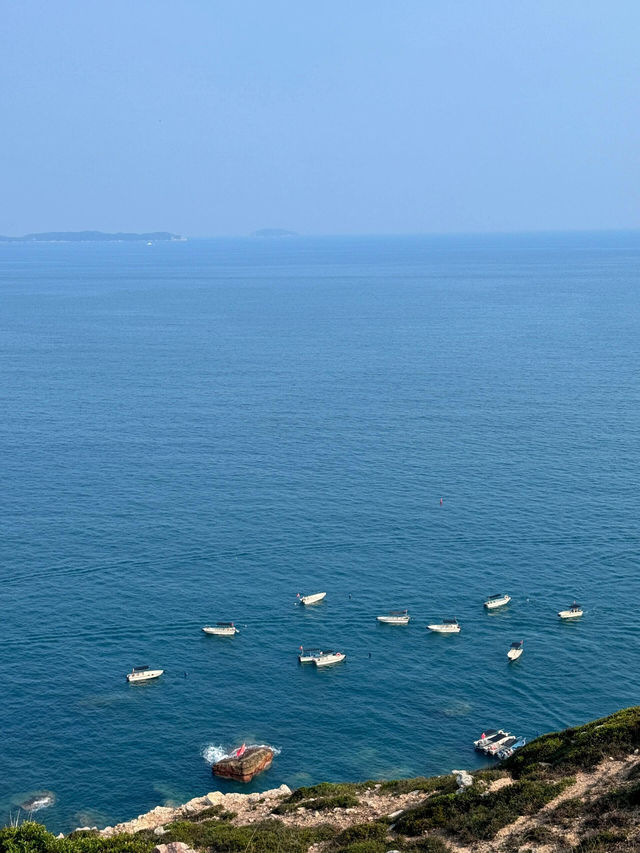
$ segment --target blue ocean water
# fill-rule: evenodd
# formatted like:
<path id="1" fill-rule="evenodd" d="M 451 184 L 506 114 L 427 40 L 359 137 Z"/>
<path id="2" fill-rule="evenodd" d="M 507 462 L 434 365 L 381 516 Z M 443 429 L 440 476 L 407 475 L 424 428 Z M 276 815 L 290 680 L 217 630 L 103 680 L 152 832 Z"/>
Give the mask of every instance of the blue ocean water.
<path id="1" fill-rule="evenodd" d="M 640 479 L 640 236 L 635 234 L 192 241 L 153 245 L 0 245 L 2 450 L 0 728 L 0 819 L 36 790 L 54 791 L 56 804 L 37 814 L 54 831 L 124 820 L 165 801 L 178 801 L 233 784 L 212 778 L 205 754 L 242 743 L 268 743 L 281 749 L 270 770 L 242 790 L 316 782 L 437 773 L 480 763 L 470 744 L 483 728 L 499 724 L 530 736 L 639 703 L 638 486 Z M 297 665 L 298 645 L 337 646 L 349 655 L 346 664 L 325 672 Z M 146 663 L 166 669 L 162 680 L 129 687 L 123 678 L 132 666 Z M 232 641 L 206 637 L 200 627 L 220 619 L 234 619 L 242 631 Z M 414 618 L 406 629 L 377 625 L 375 615 L 407 606 Z M 427 622 L 454 615 L 463 626 L 460 636 L 440 637 L 425 630 Z M 576 597 L 587 610 L 580 624 L 561 624 L 555 614 Z M 514 596 L 508 609 L 489 614 L 481 606 L 486 595 L 504 591 Z M 327 590 L 326 602 L 311 610 L 296 606 L 296 593 Z M 508 666 L 505 650 L 514 639 L 526 640 L 522 660 Z"/>

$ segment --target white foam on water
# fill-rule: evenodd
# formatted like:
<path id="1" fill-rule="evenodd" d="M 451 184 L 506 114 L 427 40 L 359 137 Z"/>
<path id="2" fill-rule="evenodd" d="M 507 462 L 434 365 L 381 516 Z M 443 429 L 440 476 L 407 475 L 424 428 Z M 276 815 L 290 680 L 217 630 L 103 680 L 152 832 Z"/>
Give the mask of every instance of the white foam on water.
<path id="1" fill-rule="evenodd" d="M 212 765 L 223 758 L 227 757 L 227 751 L 220 745 L 209 744 L 202 749 L 201 755 L 208 764 Z"/>
<path id="2" fill-rule="evenodd" d="M 226 757 L 230 757 L 235 752 L 235 748 L 229 751 L 220 745 L 210 744 L 203 748 L 201 754 L 203 758 L 208 764 L 212 765 Z M 263 744 L 246 744 L 247 748 L 263 747 L 272 750 L 275 756 L 280 755 L 282 750 L 274 746 Z"/>

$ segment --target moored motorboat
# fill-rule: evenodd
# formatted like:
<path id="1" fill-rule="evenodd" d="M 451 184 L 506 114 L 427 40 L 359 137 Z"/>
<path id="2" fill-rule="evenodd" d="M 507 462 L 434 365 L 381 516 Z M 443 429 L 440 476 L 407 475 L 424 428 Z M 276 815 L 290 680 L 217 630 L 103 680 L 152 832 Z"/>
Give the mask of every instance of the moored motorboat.
<path id="1" fill-rule="evenodd" d="M 497 594 L 488 597 L 488 598 L 484 603 L 484 607 L 490 610 L 498 608 L 503 606 L 507 604 L 511 601 L 511 597 L 506 594 Z"/>
<path id="2" fill-rule="evenodd" d="M 228 637 L 229 636 L 234 636 L 238 631 L 233 622 L 219 622 L 212 626 L 206 626 L 202 628 L 203 632 L 211 635 Z"/>
<path id="3" fill-rule="evenodd" d="M 518 659 L 522 655 L 523 651 L 524 641 L 517 641 L 512 643 L 506 657 L 511 661 Z"/>
<path id="4" fill-rule="evenodd" d="M 517 741 L 517 737 L 513 736 L 510 736 L 503 740 L 495 742 L 487 746 L 487 748 L 483 751 L 488 755 L 497 756 L 498 752 L 511 746 Z"/>
<path id="5" fill-rule="evenodd" d="M 408 613 L 408 610 L 395 610 L 389 611 L 387 615 L 379 616 L 376 617 L 377 621 L 385 624 L 398 625 L 407 625 L 411 618 Z"/>
<path id="6" fill-rule="evenodd" d="M 301 604 L 306 606 L 316 604 L 323 600 L 326 596 L 327 592 L 322 592 L 320 593 L 312 594 L 304 596 L 300 594 L 296 595 L 299 599 Z"/>
<path id="7" fill-rule="evenodd" d="M 324 667 L 339 663 L 346 659 L 346 654 L 339 652 L 324 652 L 318 656 L 313 658 L 313 663 L 318 667 Z"/>
<path id="8" fill-rule="evenodd" d="M 298 655 L 298 659 L 301 664 L 312 663 L 316 658 L 325 654 L 323 650 L 318 648 L 312 649 L 306 649 L 300 646 L 300 651 Z"/>
<path id="9" fill-rule="evenodd" d="M 558 612 L 558 616 L 562 619 L 573 619 L 577 618 L 582 617 L 584 612 L 579 604 L 574 601 L 570 609 L 564 610 Z"/>
<path id="10" fill-rule="evenodd" d="M 461 629 L 457 619 L 443 619 L 442 623 L 426 625 L 430 631 L 449 634 L 450 633 L 459 633 Z"/>
<path id="11" fill-rule="evenodd" d="M 511 756 L 516 750 L 521 748 L 522 746 L 526 745 L 526 738 L 518 738 L 516 742 L 509 745 L 504 745 L 500 748 L 496 754 L 496 757 L 503 760 Z"/>
<path id="12" fill-rule="evenodd" d="M 126 679 L 129 683 L 136 683 L 148 681 L 158 678 L 163 674 L 164 670 L 160 669 L 154 670 L 150 669 L 148 665 L 143 666 L 133 667 L 131 673 L 127 674 Z"/>
<path id="13" fill-rule="evenodd" d="M 495 744 L 502 744 L 513 735 L 501 729 L 487 729 L 482 733 L 481 737 L 474 742 L 475 749 L 482 752 L 487 752 L 489 748 Z"/>

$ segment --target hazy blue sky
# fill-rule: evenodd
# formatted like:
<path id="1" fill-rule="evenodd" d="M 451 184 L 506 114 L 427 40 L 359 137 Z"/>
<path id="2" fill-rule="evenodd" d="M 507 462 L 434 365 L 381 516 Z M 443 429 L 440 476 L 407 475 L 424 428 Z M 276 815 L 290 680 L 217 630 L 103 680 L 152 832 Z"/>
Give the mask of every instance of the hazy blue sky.
<path id="1" fill-rule="evenodd" d="M 374 233 L 640 227 L 640 0 L 385 0 L 228 0 L 0 0 L 1 234 L 53 229 L 170 230 L 190 235 L 243 234 L 262 227 L 288 227 L 304 233 Z"/>

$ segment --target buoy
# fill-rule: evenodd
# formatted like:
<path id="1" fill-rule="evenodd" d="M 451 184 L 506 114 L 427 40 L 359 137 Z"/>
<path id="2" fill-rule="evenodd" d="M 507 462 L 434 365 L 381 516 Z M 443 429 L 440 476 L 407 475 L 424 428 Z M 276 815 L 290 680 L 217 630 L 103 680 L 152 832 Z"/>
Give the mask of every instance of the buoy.
<path id="1" fill-rule="evenodd" d="M 443 499 L 441 498 L 440 498 L 440 504 L 442 507 L 443 503 Z"/>

